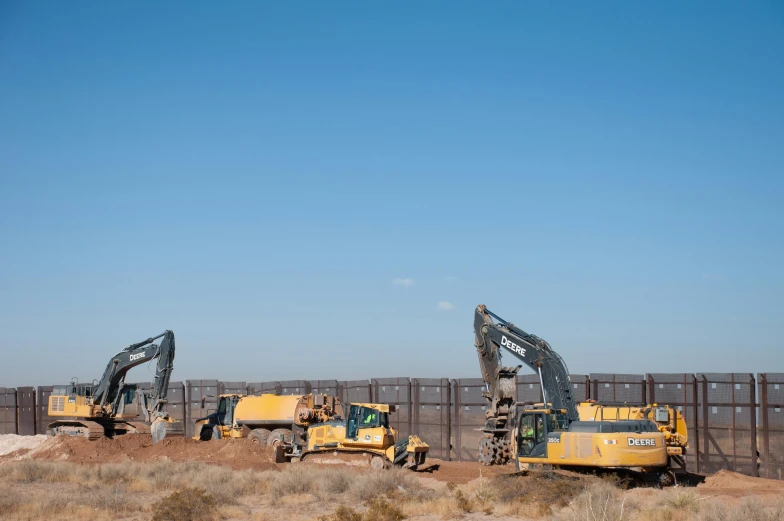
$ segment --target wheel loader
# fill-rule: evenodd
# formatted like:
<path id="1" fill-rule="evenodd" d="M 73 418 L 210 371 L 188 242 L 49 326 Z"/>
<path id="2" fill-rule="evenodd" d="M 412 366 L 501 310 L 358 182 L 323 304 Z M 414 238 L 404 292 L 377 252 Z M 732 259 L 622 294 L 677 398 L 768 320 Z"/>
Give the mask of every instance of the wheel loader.
<path id="1" fill-rule="evenodd" d="M 55 385 L 48 404 L 48 415 L 59 418 L 48 425 L 47 434 L 51 436 L 62 434 L 85 437 L 91 440 L 127 434 L 151 434 L 154 444 L 167 436 L 184 435 L 183 423 L 170 418 L 165 408 L 169 381 L 173 368 L 175 345 L 173 332 L 168 330 L 161 334 L 131 345 L 119 352 L 110 360 L 100 381 L 86 384 L 74 380 L 68 385 Z M 158 359 L 157 368 L 151 391 L 149 396 L 134 385 L 125 383 L 126 375 L 131 368 Z M 135 421 L 141 411 L 145 418 L 144 422 Z M 153 342 L 162 337 L 160 345 Z"/>
<path id="2" fill-rule="evenodd" d="M 546 466 L 560 467 L 580 471 L 609 472 L 664 486 L 675 484 L 675 476 L 670 467 L 666 436 L 652 419 L 622 408 L 603 414 L 607 409 L 601 405 L 590 408 L 586 405 L 582 417 L 574 397 L 568 371 L 563 360 L 543 339 L 527 333 L 489 311 L 483 304 L 476 308 L 474 322 L 475 342 L 482 374 L 487 390 L 483 395 L 488 402 L 485 423 L 479 449 L 479 460 L 486 465 L 504 464 L 513 459 L 519 469 Z M 524 363 L 539 375 L 544 402 L 540 404 L 518 403 L 515 399 L 517 373 Z M 522 363 L 515 366 L 501 365 L 502 353 L 511 355 Z"/>
<path id="3" fill-rule="evenodd" d="M 394 405 L 361 403 L 351 403 L 345 409 L 338 398 L 324 394 L 312 394 L 297 396 L 281 396 L 266 394 L 255 396 L 229 394 L 220 396 L 217 412 L 197 421 L 194 439 L 203 441 L 226 438 L 247 438 L 256 444 L 277 447 L 285 459 L 292 461 L 310 460 L 344 456 L 360 460 L 376 469 L 394 466 L 415 469 L 424 464 L 429 446 L 415 434 L 399 441 L 397 431 L 389 426 L 389 413 L 394 411 Z"/>

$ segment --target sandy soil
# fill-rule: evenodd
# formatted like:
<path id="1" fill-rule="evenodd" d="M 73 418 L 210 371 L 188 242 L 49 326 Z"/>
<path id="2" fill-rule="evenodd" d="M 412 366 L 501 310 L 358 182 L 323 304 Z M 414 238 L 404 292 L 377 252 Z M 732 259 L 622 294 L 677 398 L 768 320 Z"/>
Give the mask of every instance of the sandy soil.
<path id="1" fill-rule="evenodd" d="M 14 434 L 4 434 L 0 436 L 0 456 L 20 451 L 28 451 L 34 449 L 47 440 L 46 435 L 22 436 Z"/>

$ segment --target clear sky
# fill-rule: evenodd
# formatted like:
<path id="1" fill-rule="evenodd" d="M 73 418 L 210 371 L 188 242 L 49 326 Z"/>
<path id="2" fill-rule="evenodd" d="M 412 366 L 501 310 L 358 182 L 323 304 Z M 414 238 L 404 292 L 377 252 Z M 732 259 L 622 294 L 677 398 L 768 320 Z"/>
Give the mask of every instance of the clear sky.
<path id="1" fill-rule="evenodd" d="M 345 379 L 391 376 L 479 377 L 472 332 L 473 308 L 480 303 L 519 326 L 548 340 L 575 372 L 784 372 L 784 178 L 784 5 L 780 2 L 337 2 L 149 2 L 3 2 L 0 15 L 0 386 L 41 385 L 99 377 L 111 355 L 131 343 L 172 328 L 178 345 L 174 379 L 219 378 L 226 380 Z M 143 365 L 130 379 L 148 380 L 151 369 Z"/>

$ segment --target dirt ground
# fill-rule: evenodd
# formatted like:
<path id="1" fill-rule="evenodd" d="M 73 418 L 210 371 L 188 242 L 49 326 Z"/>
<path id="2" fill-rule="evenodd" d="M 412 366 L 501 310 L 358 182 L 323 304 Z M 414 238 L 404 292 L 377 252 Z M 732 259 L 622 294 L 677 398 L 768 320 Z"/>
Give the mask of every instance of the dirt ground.
<path id="1" fill-rule="evenodd" d="M 376 480 L 393 480 L 378 488 L 388 498 L 415 496 L 417 501 L 406 503 L 406 518 L 427 521 L 442 519 L 490 520 L 521 519 L 590 519 L 579 508 L 591 508 L 590 494 L 606 495 L 621 506 L 620 514 L 606 519 L 648 520 L 657 509 L 672 511 L 663 517 L 673 521 L 692 519 L 739 519 L 784 520 L 784 481 L 768 480 L 722 471 L 708 477 L 696 487 L 679 487 L 665 491 L 649 488 L 608 491 L 609 485 L 598 478 L 576 478 L 568 487 L 583 490 L 582 494 L 560 501 L 557 494 L 550 499 L 525 499 L 529 501 L 549 501 L 552 505 L 544 509 L 510 499 L 508 488 L 498 486 L 499 481 L 514 473 L 513 467 L 487 467 L 471 462 L 451 462 L 432 459 L 418 472 L 393 473 L 391 478 L 379 477 L 371 469 L 311 463 L 276 463 L 271 449 L 258 447 L 245 440 L 222 440 L 199 442 L 183 438 L 168 438 L 155 446 L 147 435 L 131 435 L 91 442 L 81 437 L 38 438 L 34 440 L 0 439 L 0 519 L 44 519 L 53 512 L 20 509 L 17 499 L 17 516 L 3 514 L 3 503 L 24 494 L 41 502 L 59 492 L 63 506 L 82 514 L 83 504 L 67 497 L 68 489 L 79 495 L 90 486 L 78 481 L 94 479 L 95 472 L 105 477 L 92 487 L 111 493 L 133 494 L 136 507 L 121 509 L 90 505 L 93 518 L 144 520 L 151 519 L 151 504 L 177 489 L 177 482 L 207 487 L 236 480 L 241 483 L 231 495 L 221 487 L 212 492 L 229 498 L 221 508 L 220 519 L 285 519 L 289 521 L 316 520 L 330 514 L 340 504 L 363 510 L 368 503 L 367 483 Z M 511 494 L 529 497 L 526 481 L 537 478 L 515 477 Z M 159 490 L 160 474 L 169 464 L 177 474 Z M 764 517 L 755 517 L 749 509 L 767 509 Z M 113 484 L 109 476 L 119 473 L 125 477 Z M 342 467 L 343 471 L 321 471 L 325 467 Z M 350 482 L 344 489 L 328 482 Z M 62 477 L 70 472 L 87 478 Z M 627 501 L 629 506 L 625 514 L 622 508 Z M 724 514 L 738 510 L 738 515 Z"/>

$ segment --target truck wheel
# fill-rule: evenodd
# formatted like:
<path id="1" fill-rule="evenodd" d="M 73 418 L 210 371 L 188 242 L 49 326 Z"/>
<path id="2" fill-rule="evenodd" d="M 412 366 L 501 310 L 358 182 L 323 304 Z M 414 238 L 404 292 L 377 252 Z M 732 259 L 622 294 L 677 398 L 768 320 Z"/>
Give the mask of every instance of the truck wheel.
<path id="1" fill-rule="evenodd" d="M 292 439 L 292 431 L 289 429 L 276 429 L 271 432 L 267 441 L 267 445 L 273 447 L 281 443 L 281 435 L 285 443 L 291 443 Z"/>
<path id="2" fill-rule="evenodd" d="M 212 437 L 212 428 L 206 425 L 201 428 L 199 437 L 200 441 L 208 441 L 213 438 Z"/>
<path id="3" fill-rule="evenodd" d="M 265 446 L 267 445 L 268 439 L 271 432 L 267 429 L 254 429 L 248 434 L 248 438 L 254 445 Z"/>
<path id="4" fill-rule="evenodd" d="M 212 435 L 211 439 L 213 440 L 217 440 L 222 439 L 222 432 L 219 426 L 215 425 L 212 430 Z"/>

